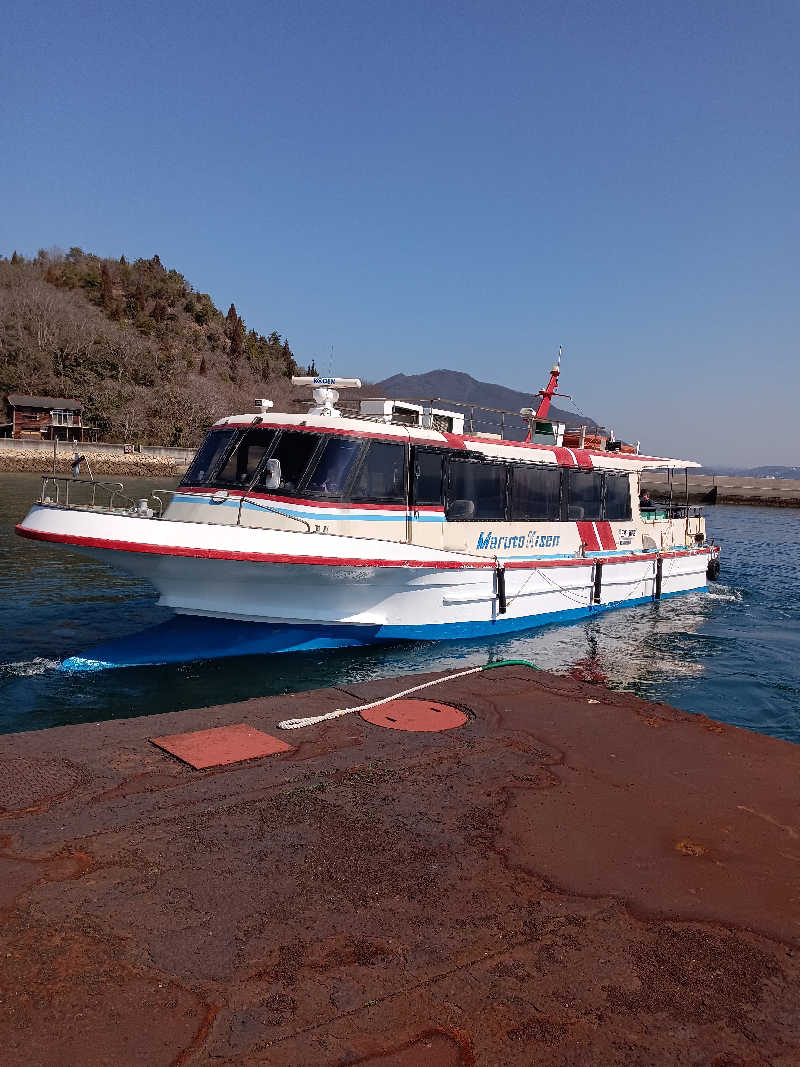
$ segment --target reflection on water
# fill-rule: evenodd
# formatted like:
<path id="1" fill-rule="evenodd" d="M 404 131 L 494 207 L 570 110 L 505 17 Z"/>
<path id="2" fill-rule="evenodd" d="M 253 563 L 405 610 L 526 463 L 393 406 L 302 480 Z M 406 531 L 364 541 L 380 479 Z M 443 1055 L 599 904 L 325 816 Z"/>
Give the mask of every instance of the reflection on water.
<path id="1" fill-rule="evenodd" d="M 428 670 L 455 670 L 504 658 L 527 658 L 543 668 L 637 694 L 793 740 L 800 740 L 800 511 L 720 506 L 708 511 L 709 530 L 723 546 L 723 584 L 712 584 L 710 593 L 674 598 L 658 604 L 610 612 L 567 626 L 553 626 L 489 640 L 433 643 L 396 643 L 362 648 L 229 658 L 177 665 L 141 667 L 73 675 L 56 670 L 62 659 L 100 643 L 120 638 L 172 618 L 147 584 L 75 554 L 14 537 L 13 529 L 38 491 L 38 476 L 0 475 L 0 732 L 168 711 L 331 685 L 343 686 L 378 677 Z M 130 478 L 131 495 L 140 496 L 165 482 Z"/>

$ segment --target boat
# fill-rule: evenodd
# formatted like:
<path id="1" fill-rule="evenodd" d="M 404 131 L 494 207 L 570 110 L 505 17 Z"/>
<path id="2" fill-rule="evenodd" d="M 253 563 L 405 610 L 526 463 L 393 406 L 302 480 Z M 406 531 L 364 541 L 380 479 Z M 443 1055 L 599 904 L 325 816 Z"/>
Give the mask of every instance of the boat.
<path id="1" fill-rule="evenodd" d="M 524 440 L 464 425 L 466 412 L 437 400 L 361 399 L 350 413 L 337 406 L 341 389 L 359 390 L 359 379 L 299 377 L 292 382 L 312 389 L 311 409 L 302 413 L 277 413 L 269 400 L 256 401 L 257 412 L 224 417 L 213 425 L 177 488 L 136 500 L 124 496 L 124 486 L 74 477 L 44 476 L 40 497 L 15 530 L 20 536 L 77 551 L 147 580 L 159 592 L 159 602 L 179 615 L 237 625 L 217 654 L 363 645 L 378 641 L 483 638 L 704 590 L 719 570 L 719 548 L 707 540 L 703 512 L 672 493 L 656 507 L 639 507 L 640 480 L 653 470 L 688 471 L 696 462 L 645 455 L 596 427 L 584 427 L 575 446 L 575 432 L 548 416 L 560 375 L 560 355 L 535 406 L 513 414 L 528 427 Z M 190 639 L 174 658 L 193 659 Z M 85 661 L 104 664 L 102 655 Z"/>

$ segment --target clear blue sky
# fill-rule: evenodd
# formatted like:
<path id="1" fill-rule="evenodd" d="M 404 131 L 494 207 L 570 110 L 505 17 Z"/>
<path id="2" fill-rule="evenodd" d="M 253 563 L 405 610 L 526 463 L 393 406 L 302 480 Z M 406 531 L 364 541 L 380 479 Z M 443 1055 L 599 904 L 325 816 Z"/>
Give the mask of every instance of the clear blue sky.
<path id="1" fill-rule="evenodd" d="M 588 412 L 655 453 L 693 456 L 710 463 L 800 463 L 800 286 L 800 4 L 796 0 L 702 3 L 421 3 L 417 2 L 271 3 L 32 3 L 10 0 L 0 43 L 0 253 L 77 245 L 102 255 L 159 256 L 224 309 L 233 300 L 249 327 L 287 335 L 298 358 L 327 371 L 334 346 L 334 372 L 370 378 L 447 367 L 520 389 L 540 389 L 559 342 L 564 344 L 563 388 Z"/>

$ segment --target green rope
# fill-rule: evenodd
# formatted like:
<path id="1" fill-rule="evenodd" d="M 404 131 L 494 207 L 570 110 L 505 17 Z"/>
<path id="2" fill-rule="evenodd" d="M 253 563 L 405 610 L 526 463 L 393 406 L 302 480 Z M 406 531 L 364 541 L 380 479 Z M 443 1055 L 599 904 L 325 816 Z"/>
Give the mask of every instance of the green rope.
<path id="1" fill-rule="evenodd" d="M 507 659 L 490 663 L 485 665 L 482 669 L 487 670 L 500 667 L 513 666 L 525 666 L 535 670 L 541 670 L 533 663 L 523 659 Z"/>

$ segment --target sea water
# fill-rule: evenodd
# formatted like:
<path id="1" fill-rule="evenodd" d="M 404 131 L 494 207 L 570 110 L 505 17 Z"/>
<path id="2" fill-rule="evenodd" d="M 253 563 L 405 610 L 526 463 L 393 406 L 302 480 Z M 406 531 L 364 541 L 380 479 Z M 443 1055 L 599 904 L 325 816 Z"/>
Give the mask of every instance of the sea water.
<path id="1" fill-rule="evenodd" d="M 92 673 L 66 673 L 58 669 L 63 660 L 100 643 L 129 635 L 169 619 L 171 613 L 157 606 L 155 591 L 146 583 L 74 553 L 16 537 L 13 530 L 39 492 L 39 475 L 0 474 L 0 733 L 156 713 L 425 671 L 459 669 L 509 657 L 529 659 L 540 667 L 625 691 L 800 743 L 800 509 L 719 506 L 706 509 L 708 534 L 722 546 L 722 570 L 708 591 L 611 612 L 568 625 L 554 625 L 498 639 L 435 643 L 397 643 L 361 648 L 213 659 L 185 664 L 114 669 Z M 170 482 L 129 478 L 125 488 L 135 499 Z"/>

